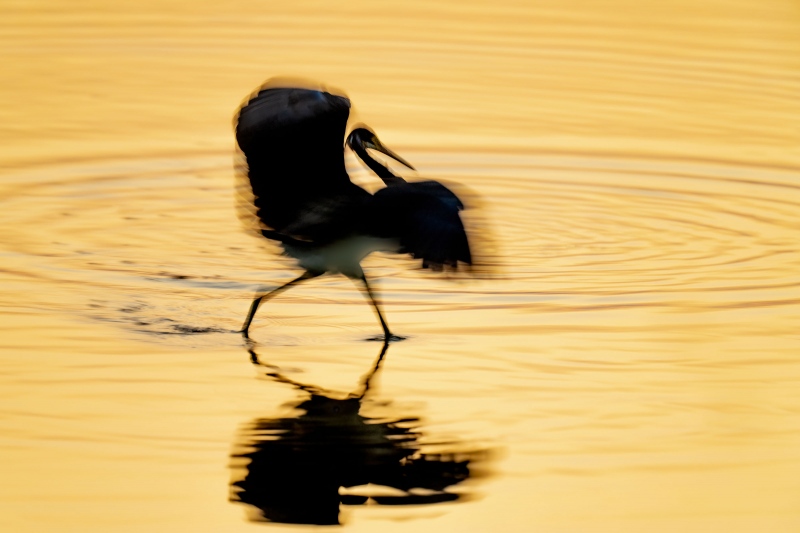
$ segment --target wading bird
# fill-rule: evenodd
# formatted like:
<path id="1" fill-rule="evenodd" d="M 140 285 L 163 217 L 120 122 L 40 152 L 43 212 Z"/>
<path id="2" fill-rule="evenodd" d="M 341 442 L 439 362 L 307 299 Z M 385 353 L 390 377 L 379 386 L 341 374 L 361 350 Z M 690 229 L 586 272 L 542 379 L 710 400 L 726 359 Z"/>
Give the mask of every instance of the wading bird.
<path id="1" fill-rule="evenodd" d="M 255 313 L 262 302 L 301 282 L 329 273 L 339 273 L 361 283 L 374 308 L 383 329 L 385 341 L 401 339 L 392 335 L 375 296 L 360 265 L 360 261 L 373 251 L 406 253 L 422 260 L 422 267 L 435 270 L 456 269 L 459 262 L 469 265 L 472 261 L 468 239 L 459 214 L 464 205 L 449 189 L 435 181 L 407 182 L 371 156 L 367 150 L 380 152 L 413 169 L 408 162 L 381 144 L 374 132 L 363 126 L 357 127 L 345 138 L 350 109 L 350 99 L 323 89 L 282 85 L 278 82 L 268 82 L 239 108 L 235 121 L 236 141 L 246 160 L 248 177 L 261 235 L 281 244 L 285 254 L 297 260 L 304 273 L 286 284 L 256 296 L 249 310 L 241 332 L 246 338 Z M 386 186 L 372 194 L 352 182 L 345 169 L 344 150 L 345 143 L 374 172 L 381 178 Z"/>

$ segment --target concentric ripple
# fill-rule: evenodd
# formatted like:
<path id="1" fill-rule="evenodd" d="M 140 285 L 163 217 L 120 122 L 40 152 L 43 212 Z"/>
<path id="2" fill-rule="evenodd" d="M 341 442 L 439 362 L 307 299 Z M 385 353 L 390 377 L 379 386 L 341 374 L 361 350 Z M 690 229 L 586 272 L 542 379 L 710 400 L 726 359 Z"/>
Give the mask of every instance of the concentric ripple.
<path id="1" fill-rule="evenodd" d="M 437 276 L 419 270 L 413 260 L 374 256 L 365 261 L 369 273 L 381 280 L 384 299 L 407 308 L 483 306 L 490 294 L 500 306 L 547 306 L 551 310 L 599 309 L 621 305 L 639 305 L 683 311 L 794 305 L 800 301 L 799 253 L 795 245 L 800 204 L 796 176 L 791 169 L 759 168 L 713 162 L 636 159 L 582 154 L 528 155 L 517 153 L 439 153 L 405 150 L 425 176 L 461 184 L 467 203 L 480 206 L 464 213 L 469 226 L 492 237 L 491 246 L 476 238 L 476 255 L 501 265 L 499 279 L 451 283 L 431 280 Z M 231 154 L 199 155 L 188 153 L 155 159 L 92 161 L 36 167 L 7 185 L 2 217 L 15 221 L 20 236 L 11 242 L 9 263 L 18 274 L 41 282 L 93 287 L 76 298 L 54 303 L 45 297 L 38 303 L 126 324 L 128 328 L 155 333 L 195 334 L 236 331 L 239 310 L 258 284 L 276 284 L 293 276 L 292 263 L 276 253 L 276 248 L 251 237 L 235 216 Z M 347 281 L 332 278 L 293 298 L 312 298 L 321 303 L 360 304 L 360 297 Z M 349 165 L 355 180 L 366 184 L 371 179 L 363 169 Z"/>

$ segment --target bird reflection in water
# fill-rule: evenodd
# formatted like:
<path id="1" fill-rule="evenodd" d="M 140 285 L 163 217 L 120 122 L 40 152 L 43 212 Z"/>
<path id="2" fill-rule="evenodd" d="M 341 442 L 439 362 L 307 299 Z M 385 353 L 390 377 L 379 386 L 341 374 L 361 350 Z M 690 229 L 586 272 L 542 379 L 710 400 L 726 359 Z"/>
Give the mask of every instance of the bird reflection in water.
<path id="1" fill-rule="evenodd" d="M 385 342 L 372 368 L 362 379 L 358 389 L 341 399 L 335 394 L 313 386 L 296 382 L 283 375 L 278 368 L 261 362 L 252 343 L 249 350 L 253 363 L 267 369 L 267 376 L 272 380 L 290 385 L 303 392 L 304 399 L 294 406 L 300 414 L 293 417 L 256 419 L 242 431 L 237 442 L 238 451 L 233 454 L 235 478 L 238 470 L 241 477 L 232 481 L 231 500 L 250 505 L 250 520 L 297 524 L 332 525 L 340 524 L 340 505 L 425 505 L 464 499 L 466 493 L 452 491 L 453 487 L 478 474 L 476 467 L 487 457 L 487 449 L 468 448 L 465 444 L 451 441 L 434 443 L 438 453 L 422 452 L 420 419 L 414 416 L 399 418 L 371 418 L 361 414 L 371 383 L 386 355 L 389 345 Z M 426 440 L 426 448 L 435 446 Z"/>

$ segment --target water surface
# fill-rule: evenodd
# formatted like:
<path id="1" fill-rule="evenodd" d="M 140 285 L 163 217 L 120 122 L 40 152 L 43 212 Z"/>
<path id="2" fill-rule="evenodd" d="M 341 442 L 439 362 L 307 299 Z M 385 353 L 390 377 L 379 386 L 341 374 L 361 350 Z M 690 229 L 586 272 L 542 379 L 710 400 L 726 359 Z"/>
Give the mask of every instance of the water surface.
<path id="1" fill-rule="evenodd" d="M 0 88 L 2 267 L 0 271 L 0 451 L 4 466 L 0 523 L 8 531 L 234 531 L 293 527 L 253 521 L 253 507 L 229 501 L 248 446 L 271 451 L 256 435 L 292 424 L 317 430 L 328 418 L 301 418 L 303 401 L 338 409 L 373 366 L 381 346 L 364 341 L 380 329 L 358 289 L 344 278 L 326 277 L 291 290 L 261 309 L 251 331 L 262 366 L 253 366 L 248 348 L 237 333 L 257 285 L 284 283 L 296 274 L 288 260 L 246 232 L 235 215 L 232 118 L 242 98 L 271 75 L 296 75 L 320 80 L 348 91 L 361 118 L 426 177 L 461 183 L 481 199 L 469 223 L 490 223 L 496 246 L 484 252 L 503 266 L 499 277 L 449 280 L 417 269 L 412 260 L 376 255 L 363 263 L 382 296 L 392 330 L 410 338 L 390 347 L 362 405 L 340 427 L 368 440 L 394 431 L 428 457 L 485 459 L 448 491 L 458 497 L 389 505 L 395 494 L 376 484 L 345 489 L 339 519 L 347 530 L 381 531 L 797 531 L 800 526 L 800 335 L 800 253 L 797 246 L 800 200 L 800 9 L 791 1 L 627 2 L 405 2 L 401 5 L 237 2 L 201 5 L 176 0 L 112 7 L 103 2 L 7 2 L 2 21 L 6 82 Z M 348 155 L 353 180 L 375 186 L 368 174 Z"/>

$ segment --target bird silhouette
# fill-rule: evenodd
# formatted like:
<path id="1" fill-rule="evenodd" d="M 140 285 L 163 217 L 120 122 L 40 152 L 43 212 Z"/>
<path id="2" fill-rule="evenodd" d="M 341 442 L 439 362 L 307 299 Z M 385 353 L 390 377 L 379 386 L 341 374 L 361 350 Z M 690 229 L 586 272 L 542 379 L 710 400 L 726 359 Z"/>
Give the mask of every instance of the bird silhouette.
<path id="1" fill-rule="evenodd" d="M 370 155 L 369 150 L 380 152 L 412 169 L 409 163 L 382 144 L 374 132 L 364 125 L 356 126 L 345 138 L 351 106 L 347 97 L 319 86 L 301 86 L 271 79 L 253 94 L 239 109 L 234 121 L 237 145 L 245 157 L 247 174 L 261 235 L 281 245 L 285 255 L 293 257 L 304 271 L 302 275 L 270 291 L 256 294 L 240 332 L 248 338 L 251 323 L 260 304 L 298 283 L 329 273 L 340 274 L 361 283 L 380 321 L 386 341 L 402 339 L 391 333 L 375 295 L 359 263 L 371 252 L 380 251 L 408 254 L 421 260 L 421 267 L 436 270 L 452 270 L 472 263 L 469 241 L 459 213 L 465 207 L 455 194 L 439 182 L 429 180 L 408 182 Z M 347 145 L 386 185 L 373 194 L 352 182 L 345 168 L 344 146 Z"/>

